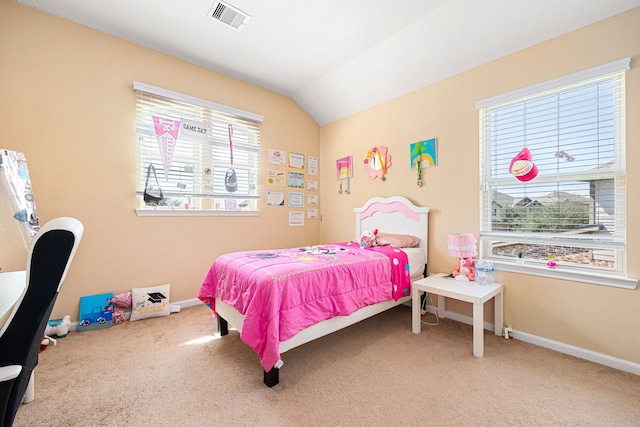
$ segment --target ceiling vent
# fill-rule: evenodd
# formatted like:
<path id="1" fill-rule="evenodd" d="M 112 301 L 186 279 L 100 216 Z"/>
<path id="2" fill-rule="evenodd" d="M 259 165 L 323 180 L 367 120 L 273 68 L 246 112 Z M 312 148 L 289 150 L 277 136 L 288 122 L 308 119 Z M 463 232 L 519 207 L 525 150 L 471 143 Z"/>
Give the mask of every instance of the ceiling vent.
<path id="1" fill-rule="evenodd" d="M 237 8 L 229 4 L 219 0 L 216 0 L 212 6 L 209 12 L 210 17 L 232 27 L 237 30 L 241 30 L 247 23 L 250 20 L 251 16 Z"/>

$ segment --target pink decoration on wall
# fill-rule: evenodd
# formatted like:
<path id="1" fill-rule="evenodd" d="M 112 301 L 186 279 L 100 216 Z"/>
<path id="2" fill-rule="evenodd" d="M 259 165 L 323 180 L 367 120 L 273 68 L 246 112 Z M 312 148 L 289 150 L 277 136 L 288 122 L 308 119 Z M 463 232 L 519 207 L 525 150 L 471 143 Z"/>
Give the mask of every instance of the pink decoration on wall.
<path id="1" fill-rule="evenodd" d="M 373 179 L 380 177 L 383 181 L 386 180 L 386 174 L 388 169 L 391 165 L 391 157 L 388 153 L 387 147 L 381 146 L 374 147 L 368 152 L 364 162 L 365 168 L 369 177 Z"/>
<path id="2" fill-rule="evenodd" d="M 165 177 L 168 179 L 170 166 L 171 166 L 173 154 L 180 130 L 180 121 L 156 116 L 153 116 L 154 129 L 162 158 Z"/>

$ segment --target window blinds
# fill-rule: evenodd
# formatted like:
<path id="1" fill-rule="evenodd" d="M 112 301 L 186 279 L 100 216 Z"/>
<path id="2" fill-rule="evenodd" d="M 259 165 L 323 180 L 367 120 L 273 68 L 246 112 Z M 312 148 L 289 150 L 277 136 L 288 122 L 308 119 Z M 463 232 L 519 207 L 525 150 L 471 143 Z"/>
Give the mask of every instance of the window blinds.
<path id="1" fill-rule="evenodd" d="M 477 103 L 480 117 L 481 240 L 491 242 L 492 254 L 496 254 L 496 247 L 507 242 L 525 242 L 529 245 L 550 245 L 582 248 L 620 250 L 625 246 L 625 163 L 624 70 L 629 68 L 629 57 L 619 61 Z M 511 160 L 525 147 L 531 152 L 533 161 L 539 171 L 536 178 L 527 182 L 518 181 L 509 171 Z"/>
<path id="2" fill-rule="evenodd" d="M 141 195 L 144 190 L 148 165 L 153 163 L 165 200 L 162 205 L 173 208 L 202 208 L 202 200 L 211 200 L 210 205 L 203 208 L 229 210 L 255 209 L 258 196 L 258 179 L 260 159 L 260 124 L 263 116 L 137 82 L 133 82 L 137 97 L 136 131 L 138 147 L 137 193 Z M 230 193 L 225 187 L 225 173 L 233 167 L 238 180 L 238 190 Z M 233 166 L 231 162 L 231 148 L 229 138 L 229 124 L 233 129 Z"/>

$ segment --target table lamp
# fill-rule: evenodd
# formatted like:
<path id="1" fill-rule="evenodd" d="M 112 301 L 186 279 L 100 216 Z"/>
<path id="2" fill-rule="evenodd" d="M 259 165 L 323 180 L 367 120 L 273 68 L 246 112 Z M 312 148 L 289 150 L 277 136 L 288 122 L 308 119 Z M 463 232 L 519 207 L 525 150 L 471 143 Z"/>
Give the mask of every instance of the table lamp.
<path id="1" fill-rule="evenodd" d="M 448 235 L 448 255 L 459 258 L 459 267 L 452 273 L 456 280 L 461 281 L 467 281 L 474 280 L 475 276 L 472 257 L 477 255 L 476 241 L 477 241 L 474 235 L 470 233 L 457 233 Z"/>

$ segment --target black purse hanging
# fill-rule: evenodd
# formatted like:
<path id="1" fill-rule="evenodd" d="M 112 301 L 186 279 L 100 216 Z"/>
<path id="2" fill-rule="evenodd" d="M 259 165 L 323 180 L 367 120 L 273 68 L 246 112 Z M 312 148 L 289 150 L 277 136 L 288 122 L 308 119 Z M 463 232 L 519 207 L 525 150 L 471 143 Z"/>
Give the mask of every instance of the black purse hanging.
<path id="1" fill-rule="evenodd" d="M 155 168 L 153 164 L 149 164 L 147 168 L 147 173 L 144 192 L 143 197 L 145 204 L 152 206 L 158 205 L 158 203 L 164 199 L 164 197 L 161 188 L 157 179 Z M 153 173 L 153 179 L 155 182 L 155 186 L 149 184 L 151 173 Z"/>

